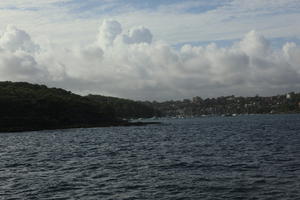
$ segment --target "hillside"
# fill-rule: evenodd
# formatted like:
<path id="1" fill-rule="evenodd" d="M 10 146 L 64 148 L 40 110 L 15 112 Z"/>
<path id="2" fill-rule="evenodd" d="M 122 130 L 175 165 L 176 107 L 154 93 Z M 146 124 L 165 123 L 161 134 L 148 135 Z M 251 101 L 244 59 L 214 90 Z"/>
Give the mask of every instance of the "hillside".
<path id="1" fill-rule="evenodd" d="M 118 102 L 110 103 L 100 100 L 95 100 L 94 98 L 77 95 L 65 90 L 56 88 L 49 88 L 43 85 L 39 85 L 22 82 L 0 82 L 0 132 L 14 131 L 37 130 L 62 128 L 83 127 L 109 126 L 116 125 L 129 125 L 129 123 L 120 119 L 120 118 L 136 115 L 136 113 L 127 112 L 127 116 L 126 116 L 125 111 L 120 110 L 123 104 Z M 134 106 L 134 102 L 129 101 L 131 106 Z M 145 112 L 144 114 L 148 116 L 152 115 Z M 137 103 L 137 107 L 141 106 Z M 127 100 L 122 101 L 127 102 Z"/>
<path id="2" fill-rule="evenodd" d="M 148 105 L 145 105 L 144 103 L 126 99 L 112 97 L 108 97 L 99 95 L 88 95 L 87 98 L 97 103 L 98 102 L 106 103 L 108 105 L 114 108 L 116 116 L 123 118 L 149 118 L 155 116 L 159 116 L 161 115 L 160 111 L 159 111 Z"/>

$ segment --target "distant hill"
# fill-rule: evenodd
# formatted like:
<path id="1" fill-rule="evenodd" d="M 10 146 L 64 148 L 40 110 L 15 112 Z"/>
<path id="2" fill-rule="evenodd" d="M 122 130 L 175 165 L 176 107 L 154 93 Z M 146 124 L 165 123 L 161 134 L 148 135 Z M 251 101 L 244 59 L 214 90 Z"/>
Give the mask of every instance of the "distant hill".
<path id="1" fill-rule="evenodd" d="M 122 99 L 98 96 L 93 96 L 84 97 L 59 88 L 48 88 L 47 86 L 27 83 L 23 82 L 0 82 L 0 132 L 13 131 L 36 130 L 61 128 L 84 127 L 109 126 L 114 125 L 129 125 L 124 121 L 119 118 L 150 116 L 154 113 L 152 108 L 147 107 L 133 101 Z M 140 109 L 145 109 L 143 113 L 141 113 Z M 138 109 L 131 109 L 135 107 Z"/>
<path id="2" fill-rule="evenodd" d="M 290 92 L 291 93 L 279 95 L 267 97 L 256 96 L 252 97 L 243 97 L 227 96 L 223 96 L 215 98 L 209 98 L 203 99 L 199 96 L 191 99 L 185 99 L 181 101 L 150 102 L 146 104 L 156 109 L 161 111 L 162 115 L 172 117 L 195 117 L 205 115 L 221 115 L 244 114 L 275 114 L 296 113 L 300 113 L 300 93 Z"/>

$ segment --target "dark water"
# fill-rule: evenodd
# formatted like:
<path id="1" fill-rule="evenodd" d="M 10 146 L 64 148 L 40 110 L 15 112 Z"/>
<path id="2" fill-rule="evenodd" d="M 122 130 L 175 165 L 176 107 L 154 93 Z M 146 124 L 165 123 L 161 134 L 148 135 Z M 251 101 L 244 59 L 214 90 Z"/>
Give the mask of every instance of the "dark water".
<path id="1" fill-rule="evenodd" d="M 23 133 L 0 134 L 0 199 L 105 199 L 168 199 L 172 200 L 181 199 L 238 199 L 300 199 L 300 115 L 258 115 L 252 116 L 202 118 L 186 120 L 165 120 L 165 125 L 154 125 L 143 127 L 126 127 L 79 129 L 55 131 L 47 131 Z"/>

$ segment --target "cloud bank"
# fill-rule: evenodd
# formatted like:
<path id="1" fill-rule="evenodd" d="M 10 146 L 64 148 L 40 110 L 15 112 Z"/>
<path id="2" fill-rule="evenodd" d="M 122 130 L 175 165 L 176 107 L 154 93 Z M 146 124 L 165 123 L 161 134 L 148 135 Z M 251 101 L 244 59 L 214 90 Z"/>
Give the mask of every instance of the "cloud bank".
<path id="1" fill-rule="evenodd" d="M 279 49 L 274 49 L 266 38 L 255 31 L 245 34 L 244 38 L 229 47 L 219 47 L 213 43 L 206 46 L 183 45 L 179 50 L 162 41 L 154 40 L 150 30 L 142 26 L 132 28 L 128 30 L 124 30 L 119 22 L 114 20 L 104 20 L 100 26 L 95 41 L 89 45 L 70 48 L 52 45 L 41 45 L 33 41 L 28 33 L 15 27 L 8 26 L 0 37 L 0 80 L 23 81 L 46 84 L 52 86 L 61 87 L 82 94 L 95 93 L 144 100 L 156 100 L 177 99 L 195 96 L 210 97 L 233 94 L 238 95 L 269 95 L 300 90 L 300 48 L 294 43 L 287 43 Z"/>

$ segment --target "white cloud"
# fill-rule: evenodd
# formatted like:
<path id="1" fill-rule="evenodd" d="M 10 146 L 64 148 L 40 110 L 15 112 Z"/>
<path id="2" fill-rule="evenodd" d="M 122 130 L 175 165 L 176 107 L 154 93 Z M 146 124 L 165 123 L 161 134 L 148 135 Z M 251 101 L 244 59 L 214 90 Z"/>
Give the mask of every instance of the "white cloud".
<path id="1" fill-rule="evenodd" d="M 12 26 L 7 26 L 7 27 L 4 33 L 0 38 L 0 48 L 14 52 L 20 50 L 28 52 L 34 52 L 38 50 L 39 48 L 39 46 L 33 43 L 31 40 L 30 36 L 24 31 Z"/>
<path id="2" fill-rule="evenodd" d="M 244 38 L 239 42 L 239 46 L 243 52 L 244 51 L 247 54 L 252 56 L 261 57 L 267 56 L 271 51 L 269 42 L 263 37 L 265 36 L 260 35 L 255 31 L 253 30 L 246 34 Z"/>
<path id="3" fill-rule="evenodd" d="M 283 46 L 283 52 L 286 60 L 294 69 L 300 73 L 300 69 L 299 65 L 300 61 L 300 48 L 294 43 L 289 43 L 291 42 L 287 43 Z"/>
<path id="4" fill-rule="evenodd" d="M 7 28 L 0 38 L 0 80 L 18 80 L 45 83 L 51 86 L 63 87 L 82 94 L 96 93 L 138 99 L 144 99 L 157 100 L 197 96 L 216 96 L 233 94 L 238 95 L 253 95 L 258 94 L 267 95 L 286 92 L 300 89 L 300 49 L 295 43 L 287 43 L 280 49 L 273 49 L 266 38 L 255 31 L 251 31 L 240 41 L 229 47 L 219 47 L 215 44 L 204 46 L 197 46 L 185 45 L 178 51 L 164 42 L 157 40 L 152 41 L 152 33 L 148 28 L 138 27 L 124 30 L 119 22 L 112 20 L 104 20 L 99 29 L 98 37 L 90 44 L 83 47 L 45 46 L 40 44 L 40 51 L 33 51 L 32 46 L 38 46 L 25 31 L 14 28 Z"/>
<path id="5" fill-rule="evenodd" d="M 46 78 L 48 73 L 46 69 L 39 66 L 34 57 L 31 55 L 21 51 L 13 52 L 2 51 L 4 50 L 0 51 L 0 80 L 21 81 L 38 82 L 42 81 Z"/>
<path id="6" fill-rule="evenodd" d="M 122 28 L 120 23 L 114 20 L 104 20 L 99 29 L 98 39 L 98 43 L 102 48 L 106 48 L 112 45 L 116 37 L 122 32 Z"/>
<path id="7" fill-rule="evenodd" d="M 123 35 L 123 42 L 128 44 L 141 43 L 149 43 L 149 45 L 152 41 L 152 37 L 153 38 L 152 34 L 149 29 L 148 29 L 144 27 L 138 27 L 131 29 L 128 34 Z"/>

